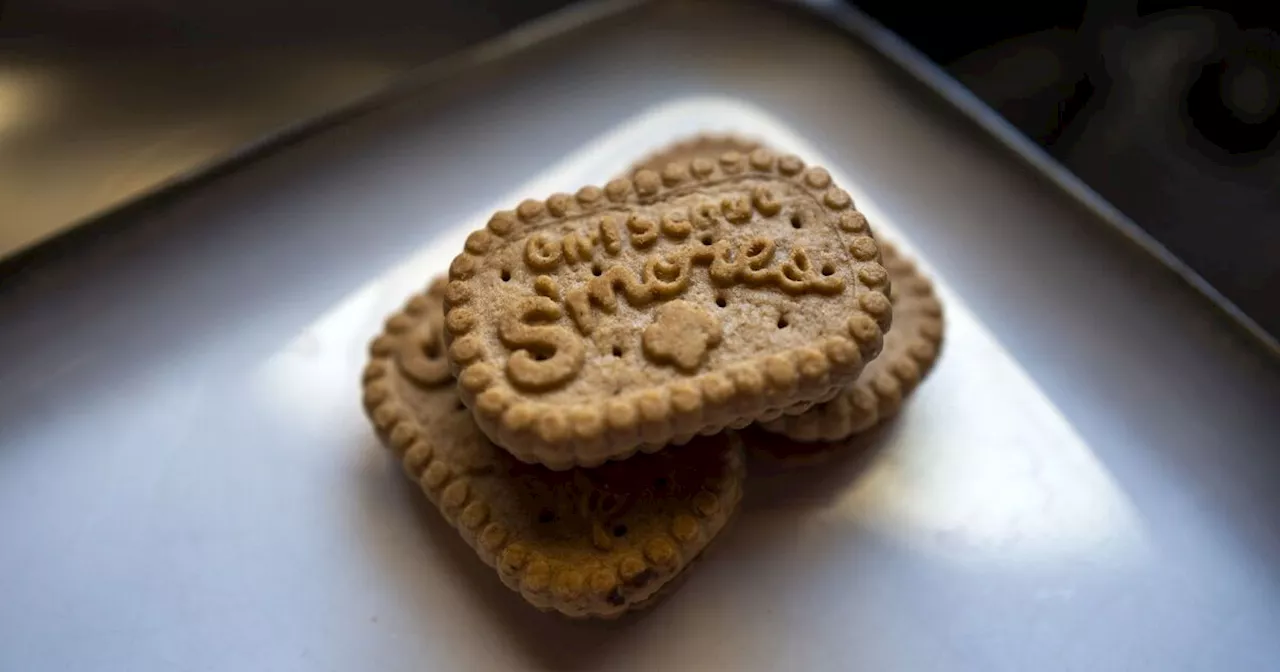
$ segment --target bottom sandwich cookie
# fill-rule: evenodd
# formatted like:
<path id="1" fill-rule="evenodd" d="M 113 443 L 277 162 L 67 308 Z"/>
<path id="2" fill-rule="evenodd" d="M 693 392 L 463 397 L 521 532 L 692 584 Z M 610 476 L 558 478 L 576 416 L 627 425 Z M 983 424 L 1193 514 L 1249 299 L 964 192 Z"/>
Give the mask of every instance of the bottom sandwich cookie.
<path id="1" fill-rule="evenodd" d="M 521 462 L 486 438 L 458 398 L 444 355 L 442 312 L 444 281 L 438 280 L 387 320 L 384 332 L 373 341 L 363 377 L 365 409 L 383 442 L 401 459 L 405 470 L 484 562 L 495 567 L 502 581 L 536 607 L 576 617 L 611 617 L 651 604 L 721 532 L 741 499 L 744 468 L 739 438 L 732 432 L 697 438 L 683 446 L 592 468 L 557 471 Z"/>

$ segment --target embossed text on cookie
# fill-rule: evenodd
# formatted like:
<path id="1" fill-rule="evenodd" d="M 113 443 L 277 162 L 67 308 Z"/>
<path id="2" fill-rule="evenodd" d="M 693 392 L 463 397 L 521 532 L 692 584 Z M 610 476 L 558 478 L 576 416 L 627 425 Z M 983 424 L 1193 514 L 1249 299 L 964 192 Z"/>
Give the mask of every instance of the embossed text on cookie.
<path id="1" fill-rule="evenodd" d="M 748 156 L 729 151 L 715 161 L 700 159 L 579 191 L 521 203 L 515 211 L 497 213 L 485 230 L 474 232 L 451 268 L 445 325 L 451 338 L 449 357 L 458 374 L 461 395 L 486 433 L 523 459 L 561 468 L 625 456 L 640 446 L 655 447 L 700 433 L 776 416 L 785 410 L 827 399 L 879 351 L 882 330 L 889 328 L 888 277 L 865 219 L 824 170 L 759 149 Z"/>

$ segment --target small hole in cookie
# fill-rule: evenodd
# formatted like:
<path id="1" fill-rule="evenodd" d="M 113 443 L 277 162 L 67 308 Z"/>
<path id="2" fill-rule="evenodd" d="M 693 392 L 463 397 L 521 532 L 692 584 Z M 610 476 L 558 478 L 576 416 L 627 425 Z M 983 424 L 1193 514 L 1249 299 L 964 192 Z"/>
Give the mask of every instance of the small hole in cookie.
<path id="1" fill-rule="evenodd" d="M 615 357 L 622 357 L 623 353 L 622 347 L 618 345 L 614 345 L 612 348 L 612 355 Z"/>
<path id="2" fill-rule="evenodd" d="M 706 233 L 701 236 L 700 240 L 703 245 L 709 246 L 713 244 L 714 238 L 712 234 Z"/>
<path id="3" fill-rule="evenodd" d="M 455 404 L 455 411 L 463 411 L 468 410 L 464 403 L 459 399 Z"/>
<path id="4" fill-rule="evenodd" d="M 627 526 L 624 524 L 618 524 L 613 527 L 612 532 L 613 536 L 617 537 L 621 537 L 627 534 L 628 530 Z"/>
<path id="5" fill-rule="evenodd" d="M 598 277 L 602 275 L 602 267 L 598 264 L 593 264 L 591 269 L 593 276 Z"/>
<path id="6" fill-rule="evenodd" d="M 430 359 L 436 359 L 441 355 L 440 348 L 438 341 L 434 339 L 427 339 L 422 346 L 422 352 L 424 356 Z"/>
<path id="7" fill-rule="evenodd" d="M 535 361 L 546 361 L 548 358 L 547 354 L 542 352 L 538 352 L 533 355 Z"/>
<path id="8" fill-rule="evenodd" d="M 777 327 L 780 329 L 785 328 L 789 326 L 789 322 L 785 316 L 780 316 L 777 322 Z"/>
<path id="9" fill-rule="evenodd" d="M 726 307 L 728 302 L 726 297 L 722 294 L 718 294 L 715 300 L 715 304 L 722 309 Z"/>
<path id="10" fill-rule="evenodd" d="M 555 519 L 555 515 L 553 511 L 549 509 L 544 509 L 539 513 L 538 520 L 539 523 L 550 523 Z"/>
<path id="11" fill-rule="evenodd" d="M 798 229 L 802 228 L 803 224 L 801 217 L 798 213 L 792 213 L 790 217 L 790 223 L 793 228 Z"/>
<path id="12" fill-rule="evenodd" d="M 757 239 L 752 241 L 748 248 L 747 256 L 757 256 L 763 253 L 767 247 L 767 241 Z"/>
<path id="13" fill-rule="evenodd" d="M 833 265 L 829 264 L 825 264 L 821 270 L 822 275 L 826 276 L 830 276 L 835 273 L 835 269 Z"/>
<path id="14" fill-rule="evenodd" d="M 509 269 L 501 269 L 500 277 L 503 282 L 508 282 L 511 278 L 511 273 Z"/>

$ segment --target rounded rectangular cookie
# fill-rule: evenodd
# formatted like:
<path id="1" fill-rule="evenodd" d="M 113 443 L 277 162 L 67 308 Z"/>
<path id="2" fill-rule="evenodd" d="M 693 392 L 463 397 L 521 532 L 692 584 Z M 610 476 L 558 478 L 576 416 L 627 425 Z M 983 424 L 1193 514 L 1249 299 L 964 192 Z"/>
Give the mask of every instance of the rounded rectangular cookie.
<path id="1" fill-rule="evenodd" d="M 405 470 L 484 562 L 496 568 L 502 581 L 536 607 L 575 617 L 612 617 L 647 606 L 671 588 L 722 531 L 740 502 L 745 475 L 739 438 L 732 432 L 698 439 L 678 451 L 666 451 L 588 470 L 555 471 L 521 462 L 487 440 L 459 399 L 443 354 L 442 281 L 408 300 L 402 310 L 388 319 L 384 331 L 370 346 L 370 359 L 363 373 L 363 404 L 382 441 L 401 459 Z"/>
<path id="2" fill-rule="evenodd" d="M 564 469 L 577 465 L 592 466 L 671 443 L 795 411 L 829 399 L 858 376 L 865 362 L 877 356 L 891 319 L 888 276 L 865 220 L 823 168 L 807 167 L 799 158 L 757 150 L 670 164 L 659 173 L 650 170 L 542 201 L 526 200 L 513 211 L 498 212 L 484 229 L 474 232 L 450 268 L 445 325 L 460 395 L 487 436 L 522 460 Z"/>
<path id="3" fill-rule="evenodd" d="M 885 241 L 879 240 L 883 264 L 889 275 L 894 318 L 893 329 L 885 335 L 882 353 L 866 365 L 857 380 L 833 399 L 798 414 L 787 414 L 760 424 L 764 429 L 786 436 L 793 441 L 746 440 L 754 452 L 766 454 L 774 460 L 790 464 L 811 464 L 850 450 L 848 438 L 863 433 L 894 416 L 906 399 L 929 372 L 937 358 L 942 343 L 944 324 L 941 303 L 934 294 L 930 280 L 905 256 Z M 763 146 L 758 142 L 741 136 L 703 133 L 678 140 L 657 150 L 634 164 L 628 174 L 644 169 L 660 170 L 670 163 L 701 157 L 714 158 L 729 150 L 752 151 Z"/>

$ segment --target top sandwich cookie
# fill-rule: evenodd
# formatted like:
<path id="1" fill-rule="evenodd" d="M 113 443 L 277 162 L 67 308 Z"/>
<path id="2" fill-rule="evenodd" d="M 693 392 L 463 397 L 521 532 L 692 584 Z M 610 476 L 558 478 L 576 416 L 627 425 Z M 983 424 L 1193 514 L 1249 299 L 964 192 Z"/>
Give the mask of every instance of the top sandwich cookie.
<path id="1" fill-rule="evenodd" d="M 825 170 L 761 149 L 669 164 L 660 172 L 640 170 L 632 178 L 522 203 L 513 211 L 500 212 L 467 239 L 464 252 L 453 261 L 445 295 L 449 361 L 458 378 L 459 394 L 483 432 L 518 458 L 557 469 L 594 465 L 725 428 L 778 417 L 784 411 L 831 399 L 877 355 L 891 320 L 888 274 L 863 216 Z"/>

